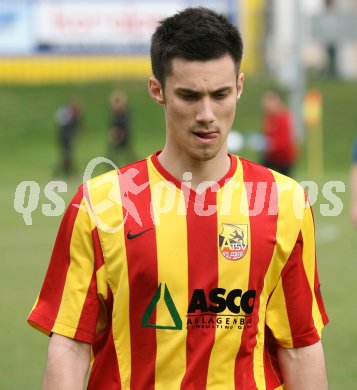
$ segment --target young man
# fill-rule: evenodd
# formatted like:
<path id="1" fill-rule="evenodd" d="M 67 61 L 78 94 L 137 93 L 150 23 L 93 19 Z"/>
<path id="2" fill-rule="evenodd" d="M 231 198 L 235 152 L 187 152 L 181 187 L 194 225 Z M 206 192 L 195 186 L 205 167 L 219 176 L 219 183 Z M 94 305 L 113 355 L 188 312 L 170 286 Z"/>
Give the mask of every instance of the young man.
<path id="1" fill-rule="evenodd" d="M 154 101 L 164 106 L 166 117 L 166 142 L 163 150 L 143 160 L 89 181 L 81 187 L 67 210 L 60 228 L 48 272 L 38 299 L 29 317 L 29 323 L 51 336 L 43 389 L 83 389 L 92 351 L 92 361 L 88 389 L 250 389 L 327 389 L 324 357 L 319 335 L 327 319 L 320 293 L 315 258 L 313 218 L 302 189 L 292 179 L 227 153 L 226 140 L 235 115 L 236 104 L 243 90 L 243 75 L 239 70 L 242 54 L 242 44 L 239 32 L 223 17 L 205 8 L 189 8 L 162 21 L 153 36 L 151 54 L 154 76 L 149 79 L 149 92 Z"/>

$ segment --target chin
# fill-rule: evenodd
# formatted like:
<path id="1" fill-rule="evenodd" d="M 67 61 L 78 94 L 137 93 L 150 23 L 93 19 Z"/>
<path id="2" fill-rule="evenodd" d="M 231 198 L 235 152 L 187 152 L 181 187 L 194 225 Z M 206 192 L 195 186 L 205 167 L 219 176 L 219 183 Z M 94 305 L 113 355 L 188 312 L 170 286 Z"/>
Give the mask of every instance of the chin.
<path id="1" fill-rule="evenodd" d="M 189 154 L 192 159 L 198 161 L 207 161 L 211 160 L 217 156 L 218 152 L 210 150 L 203 150 L 199 151 L 195 151 L 194 153 L 191 153 Z"/>

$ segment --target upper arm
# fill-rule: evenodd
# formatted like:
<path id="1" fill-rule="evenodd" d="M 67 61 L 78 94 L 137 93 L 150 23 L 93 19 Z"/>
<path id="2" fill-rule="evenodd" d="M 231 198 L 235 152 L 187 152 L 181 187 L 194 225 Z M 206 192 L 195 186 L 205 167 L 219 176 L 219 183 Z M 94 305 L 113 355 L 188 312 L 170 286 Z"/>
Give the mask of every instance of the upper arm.
<path id="1" fill-rule="evenodd" d="M 53 334 L 50 340 L 48 351 L 48 355 L 42 389 L 45 390 L 79 389 L 83 389 L 90 362 L 90 355 L 91 347 L 89 344 L 71 339 L 57 334 Z"/>
<path id="2" fill-rule="evenodd" d="M 89 364 L 90 358 L 91 345 L 87 343 L 79 341 L 57 334 L 53 334 L 50 339 L 48 351 L 48 358 L 62 358 L 62 356 L 66 356 L 69 358 L 73 357 L 77 361 L 84 365 Z"/>
<path id="3" fill-rule="evenodd" d="M 309 346 L 298 348 L 290 348 L 292 349 L 278 347 L 278 358 L 279 364 L 283 377 L 284 385 L 287 390 L 313 390 L 317 389 L 322 390 L 328 390 L 327 379 L 323 349 L 321 341 Z"/>

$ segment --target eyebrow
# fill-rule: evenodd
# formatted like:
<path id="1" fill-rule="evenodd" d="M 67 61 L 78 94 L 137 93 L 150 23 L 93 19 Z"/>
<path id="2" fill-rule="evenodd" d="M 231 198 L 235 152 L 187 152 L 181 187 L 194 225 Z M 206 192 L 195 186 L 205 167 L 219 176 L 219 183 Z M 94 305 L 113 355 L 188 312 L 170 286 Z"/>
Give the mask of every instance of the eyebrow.
<path id="1" fill-rule="evenodd" d="M 201 96 L 202 94 L 200 91 L 189 88 L 181 87 L 177 87 L 179 88 L 175 89 L 175 92 L 182 94 L 191 94 L 197 96 Z M 231 86 L 224 86 L 222 87 L 221 87 L 216 90 L 209 92 L 209 94 L 215 94 L 224 92 L 228 91 L 233 90 L 233 87 Z"/>

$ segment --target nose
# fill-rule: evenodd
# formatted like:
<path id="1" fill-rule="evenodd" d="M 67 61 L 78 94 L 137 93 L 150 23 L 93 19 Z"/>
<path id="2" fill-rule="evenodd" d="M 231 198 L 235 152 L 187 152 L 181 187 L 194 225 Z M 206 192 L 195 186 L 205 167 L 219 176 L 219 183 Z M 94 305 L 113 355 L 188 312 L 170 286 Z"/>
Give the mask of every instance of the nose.
<path id="1" fill-rule="evenodd" d="M 198 104 L 198 109 L 196 115 L 196 121 L 200 123 L 208 124 L 214 122 L 215 118 L 213 110 L 212 103 L 209 98 L 210 97 L 204 97 Z"/>

